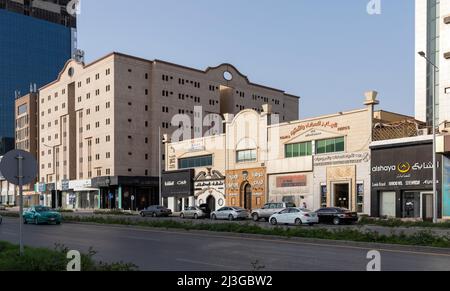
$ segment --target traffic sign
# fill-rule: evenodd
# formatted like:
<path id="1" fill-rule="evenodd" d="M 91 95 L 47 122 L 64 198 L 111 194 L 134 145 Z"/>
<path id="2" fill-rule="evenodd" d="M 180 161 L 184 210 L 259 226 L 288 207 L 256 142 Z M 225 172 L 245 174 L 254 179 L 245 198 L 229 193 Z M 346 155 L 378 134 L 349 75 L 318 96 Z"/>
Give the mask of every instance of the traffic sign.
<path id="1" fill-rule="evenodd" d="M 131 197 L 132 202 L 133 201 L 135 200 L 135 196 L 133 194 Z"/>
<path id="2" fill-rule="evenodd" d="M 0 163 L 0 171 L 5 179 L 12 184 L 19 186 L 22 186 L 31 183 L 36 178 L 37 174 L 37 163 L 35 157 L 31 153 L 20 150 L 14 150 L 7 153 L 2 159 Z"/>

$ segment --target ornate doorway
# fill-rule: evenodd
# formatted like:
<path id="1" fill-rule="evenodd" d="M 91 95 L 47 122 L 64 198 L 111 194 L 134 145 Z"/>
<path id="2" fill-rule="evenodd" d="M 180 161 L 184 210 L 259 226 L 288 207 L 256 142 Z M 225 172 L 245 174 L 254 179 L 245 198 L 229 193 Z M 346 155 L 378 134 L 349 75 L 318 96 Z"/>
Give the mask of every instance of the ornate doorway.
<path id="1" fill-rule="evenodd" d="M 243 188 L 243 196 L 242 194 L 243 200 L 243 204 L 242 202 L 244 208 L 247 209 L 251 210 L 252 208 L 252 189 L 251 185 L 247 183 Z"/>
<path id="2" fill-rule="evenodd" d="M 214 196 L 212 195 L 210 195 L 207 199 L 206 203 L 208 204 L 208 208 L 212 211 L 216 211 L 216 200 Z"/>

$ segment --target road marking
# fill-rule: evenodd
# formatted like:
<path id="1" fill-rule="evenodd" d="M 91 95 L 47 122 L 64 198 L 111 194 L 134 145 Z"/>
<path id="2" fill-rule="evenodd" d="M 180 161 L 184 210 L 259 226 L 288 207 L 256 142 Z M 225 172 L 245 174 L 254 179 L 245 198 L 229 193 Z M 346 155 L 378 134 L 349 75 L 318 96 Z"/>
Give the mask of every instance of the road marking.
<path id="1" fill-rule="evenodd" d="M 177 261 L 187 263 L 189 263 L 201 265 L 211 266 L 218 267 L 222 268 L 235 269 L 235 267 L 223 265 L 207 263 L 205 262 L 198 261 L 186 259 L 181 259 L 179 258 L 175 260 Z"/>

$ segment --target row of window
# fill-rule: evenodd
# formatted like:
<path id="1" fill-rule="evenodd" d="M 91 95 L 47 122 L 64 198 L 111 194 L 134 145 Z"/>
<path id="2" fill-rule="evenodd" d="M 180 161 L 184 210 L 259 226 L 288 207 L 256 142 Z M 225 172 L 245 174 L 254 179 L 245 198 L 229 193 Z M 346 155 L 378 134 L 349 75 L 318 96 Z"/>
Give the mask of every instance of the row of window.
<path id="1" fill-rule="evenodd" d="M 324 154 L 340 152 L 345 152 L 345 137 L 339 137 L 330 139 L 316 141 L 315 146 L 315 154 Z M 301 143 L 291 144 L 285 146 L 285 157 L 288 158 L 309 156 L 313 155 L 312 142 L 305 142 Z"/>

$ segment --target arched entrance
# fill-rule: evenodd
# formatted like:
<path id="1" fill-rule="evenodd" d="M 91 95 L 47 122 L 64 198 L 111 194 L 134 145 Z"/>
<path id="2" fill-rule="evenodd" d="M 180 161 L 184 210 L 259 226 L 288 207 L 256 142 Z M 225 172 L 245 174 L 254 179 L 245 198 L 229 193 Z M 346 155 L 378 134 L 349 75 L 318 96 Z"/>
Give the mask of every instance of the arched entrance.
<path id="1" fill-rule="evenodd" d="M 216 209 L 216 200 L 214 196 L 212 195 L 211 195 L 207 198 L 206 203 L 208 204 L 208 208 L 212 211 L 215 211 Z"/>
<path id="2" fill-rule="evenodd" d="M 251 185 L 247 183 L 243 188 L 243 194 L 242 192 L 243 201 L 243 205 L 245 209 L 247 209 L 251 210 L 252 208 L 252 189 Z"/>

